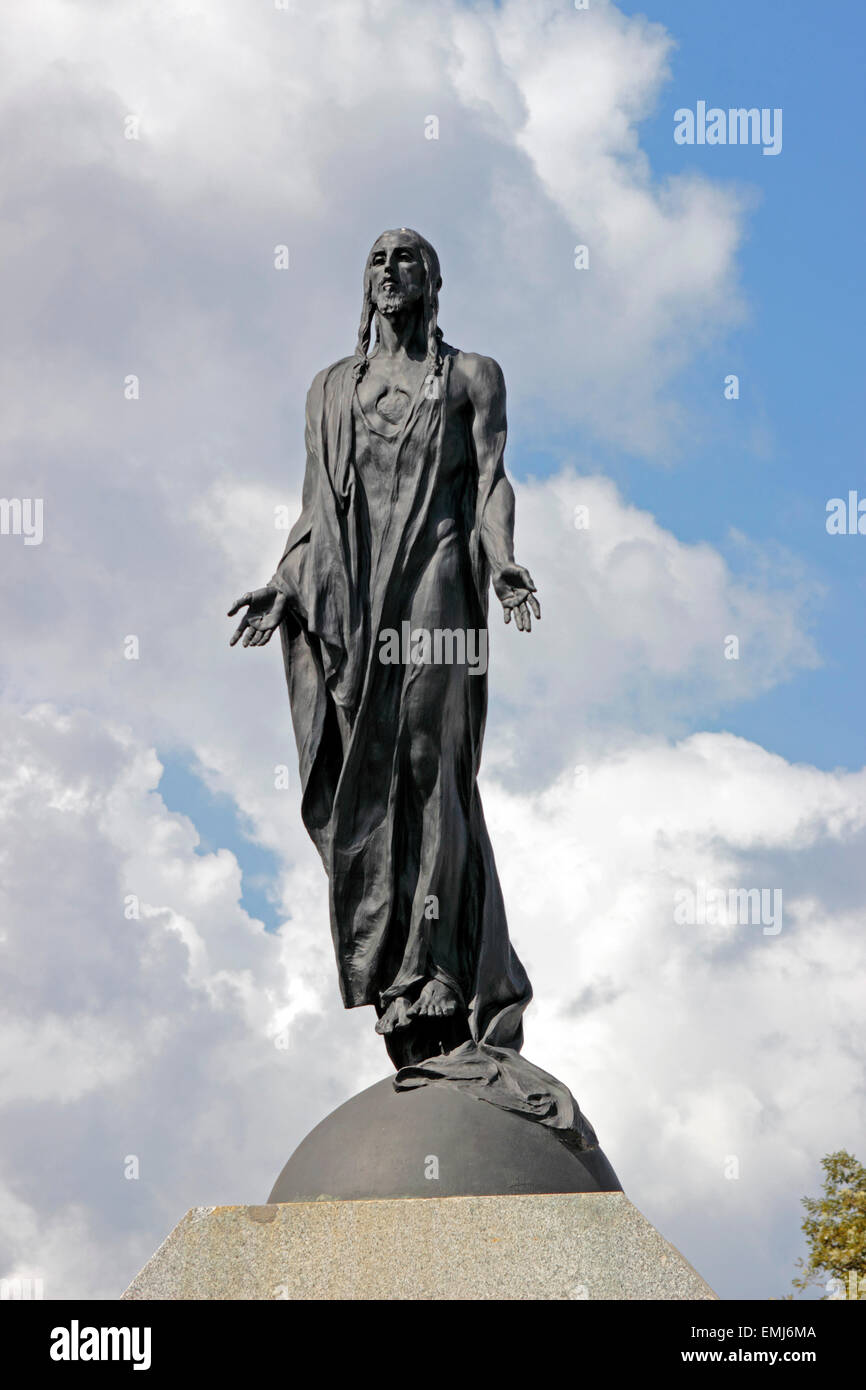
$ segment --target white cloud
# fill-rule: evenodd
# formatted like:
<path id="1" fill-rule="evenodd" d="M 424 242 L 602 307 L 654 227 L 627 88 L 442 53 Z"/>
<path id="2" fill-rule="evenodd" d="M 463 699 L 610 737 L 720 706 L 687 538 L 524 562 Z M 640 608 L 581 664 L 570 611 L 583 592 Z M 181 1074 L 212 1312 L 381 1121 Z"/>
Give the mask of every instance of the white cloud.
<path id="1" fill-rule="evenodd" d="M 674 745 L 648 744 L 599 760 L 580 784 L 568 774 L 532 798 L 489 786 L 484 801 L 516 945 L 531 974 L 538 1001 L 527 1020 L 527 1054 L 569 1082 L 590 1117 L 630 1196 L 688 1256 L 709 1281 L 748 1298 L 784 1294 L 797 1245 L 800 1195 L 814 1189 L 816 1161 L 825 1152 L 862 1143 L 866 1098 L 860 1061 L 864 947 L 861 865 L 866 837 L 866 772 L 832 774 L 792 764 L 734 736 L 701 734 Z M 782 931 L 766 936 L 760 924 L 679 926 L 674 919 L 674 893 L 701 883 L 721 889 L 776 888 L 782 892 Z M 740 1163 L 739 1179 L 724 1176 L 730 1156 Z"/>
<path id="2" fill-rule="evenodd" d="M 492 610 L 492 679 L 496 697 L 491 723 L 498 767 L 528 781 L 585 760 L 597 747 L 639 732 L 677 732 L 688 721 L 716 716 L 720 710 L 759 693 L 819 660 L 809 634 L 811 607 L 819 594 L 791 560 L 775 562 L 775 576 L 758 546 L 738 545 L 736 573 L 712 545 L 683 543 L 648 513 L 626 504 L 610 480 L 579 475 L 569 470 L 519 488 L 515 552 L 537 582 L 543 615 L 528 637 L 502 625 L 495 601 Z M 736 636 L 739 658 L 726 658 L 726 639 Z"/>
<path id="3" fill-rule="evenodd" d="M 198 1202 L 263 1199 L 292 1147 L 336 1103 L 389 1069 L 371 1029 L 344 1018 L 335 981 L 323 879 L 284 863 L 282 889 L 293 912 L 280 935 L 267 934 L 239 905 L 240 873 L 231 853 L 197 855 L 191 822 L 166 810 L 154 788 L 161 772 L 159 762 L 128 730 L 108 728 L 87 714 L 62 716 L 44 705 L 25 717 L 3 718 L 0 820 L 3 826 L 4 1013 L 0 1097 L 6 1119 L 0 1164 L 8 1192 L 0 1260 L 2 1277 L 48 1277 L 46 1296 L 115 1296 L 183 1211 Z M 124 1179 L 124 1159 L 134 1153 L 141 1163 L 140 1180 Z M 130 892 L 140 899 L 138 918 L 123 913 Z M 84 1240 L 90 1253 L 85 1263 L 74 1253 Z"/>

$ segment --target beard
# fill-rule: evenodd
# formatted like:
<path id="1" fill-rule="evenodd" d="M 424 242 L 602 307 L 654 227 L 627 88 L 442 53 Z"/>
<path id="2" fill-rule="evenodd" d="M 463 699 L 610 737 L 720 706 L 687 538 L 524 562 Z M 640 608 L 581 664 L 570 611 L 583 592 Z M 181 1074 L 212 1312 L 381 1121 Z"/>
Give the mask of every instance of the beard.
<path id="1" fill-rule="evenodd" d="M 388 314 L 398 312 L 404 309 L 413 301 L 401 290 L 394 288 L 383 288 L 379 293 L 375 307 L 382 313 Z"/>

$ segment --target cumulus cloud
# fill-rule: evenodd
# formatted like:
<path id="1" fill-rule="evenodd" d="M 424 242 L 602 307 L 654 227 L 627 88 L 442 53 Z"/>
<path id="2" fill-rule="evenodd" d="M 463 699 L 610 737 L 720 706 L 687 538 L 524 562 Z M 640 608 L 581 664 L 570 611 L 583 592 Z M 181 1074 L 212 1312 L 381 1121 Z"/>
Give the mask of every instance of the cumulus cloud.
<path id="1" fill-rule="evenodd" d="M 591 1117 L 628 1193 L 719 1290 L 747 1298 L 783 1294 L 797 1250 L 796 1197 L 811 1189 L 816 1156 L 833 1148 L 856 1148 L 866 1120 L 860 989 L 866 958 L 859 864 L 866 844 L 866 773 L 826 773 L 787 761 L 731 734 L 699 734 L 675 744 L 653 742 L 597 760 L 579 779 L 568 773 L 533 797 L 491 788 L 485 802 L 516 945 L 531 973 L 538 1001 L 527 1026 L 527 1053 L 568 1080 Z M 700 893 L 704 890 L 777 890 L 778 920 L 727 911 L 690 924 L 676 920 L 677 893 Z"/>
<path id="2" fill-rule="evenodd" d="M 231 853 L 196 854 L 197 834 L 187 818 L 168 812 L 156 790 L 161 764 L 127 729 L 109 728 L 88 714 L 64 715 L 44 705 L 3 723 L 0 817 L 3 829 L 4 1021 L 0 1039 L 0 1099 L 7 1121 L 0 1168 L 4 1185 L 2 1277 L 42 1277 L 47 1295 L 116 1297 L 184 1208 L 201 1203 L 263 1200 L 292 1147 L 334 1104 L 387 1070 L 371 1030 L 347 1029 L 335 986 L 324 881 L 284 865 L 285 922 L 281 934 L 269 934 L 239 906 L 240 871 Z M 123 1176 L 129 1155 L 140 1162 L 138 1179 Z"/>
<path id="3" fill-rule="evenodd" d="M 516 552 L 533 574 L 542 600 L 542 619 L 527 638 L 502 627 L 497 611 L 492 612 L 494 682 L 498 694 L 492 720 L 498 767 L 530 782 L 542 772 L 553 773 L 617 739 L 643 733 L 682 731 L 684 722 L 716 717 L 720 711 L 820 662 L 809 631 L 820 591 L 790 556 L 772 565 L 762 547 L 735 539 L 736 571 L 711 544 L 685 544 L 647 513 L 625 503 L 611 481 L 566 470 L 543 480 L 533 480 L 520 487 Z"/>

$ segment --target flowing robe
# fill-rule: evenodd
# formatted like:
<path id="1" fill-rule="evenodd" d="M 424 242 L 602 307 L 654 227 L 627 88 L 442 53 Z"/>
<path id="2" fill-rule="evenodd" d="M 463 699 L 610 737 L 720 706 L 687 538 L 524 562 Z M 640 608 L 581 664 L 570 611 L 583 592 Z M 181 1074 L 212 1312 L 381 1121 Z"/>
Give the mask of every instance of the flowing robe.
<path id="1" fill-rule="evenodd" d="M 446 349 L 436 392 L 419 391 L 398 431 L 378 439 L 358 403 L 353 358 L 344 359 L 316 376 L 307 398 L 306 465 L 301 516 L 291 531 L 273 582 L 291 599 L 281 636 L 302 784 L 302 817 L 327 869 L 332 933 L 344 1006 L 374 1005 L 380 1014 L 397 994 L 414 998 L 424 980 L 439 978 L 455 992 L 459 1007 L 447 1043 L 418 1056 L 418 1031 L 411 1027 L 386 1037 L 399 1089 L 446 1079 L 488 1100 L 552 1126 L 579 1148 L 596 1140 L 567 1088 L 521 1056 L 523 1014 L 532 988 L 509 939 L 505 910 L 477 784 L 487 700 L 487 672 L 467 663 L 430 665 L 383 660 L 382 634 L 435 629 L 476 633 L 475 652 L 485 651 L 490 552 L 500 554 L 488 502 L 505 477 L 501 453 L 480 478 L 467 412 L 455 407 L 450 388 L 453 351 Z M 390 507 L 370 506 L 371 469 L 388 490 Z"/>

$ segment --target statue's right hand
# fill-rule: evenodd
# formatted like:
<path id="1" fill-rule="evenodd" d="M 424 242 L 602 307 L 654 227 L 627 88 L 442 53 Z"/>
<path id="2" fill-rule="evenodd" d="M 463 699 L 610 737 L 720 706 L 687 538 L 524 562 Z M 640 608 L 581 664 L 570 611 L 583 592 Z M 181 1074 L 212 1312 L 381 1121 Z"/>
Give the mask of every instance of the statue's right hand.
<path id="1" fill-rule="evenodd" d="M 235 602 L 228 611 L 228 617 L 234 616 L 242 607 L 246 610 L 230 640 L 230 645 L 234 645 L 243 635 L 243 646 L 265 645 L 281 622 L 286 612 L 287 596 L 273 585 L 268 585 L 260 589 L 245 594 Z"/>

